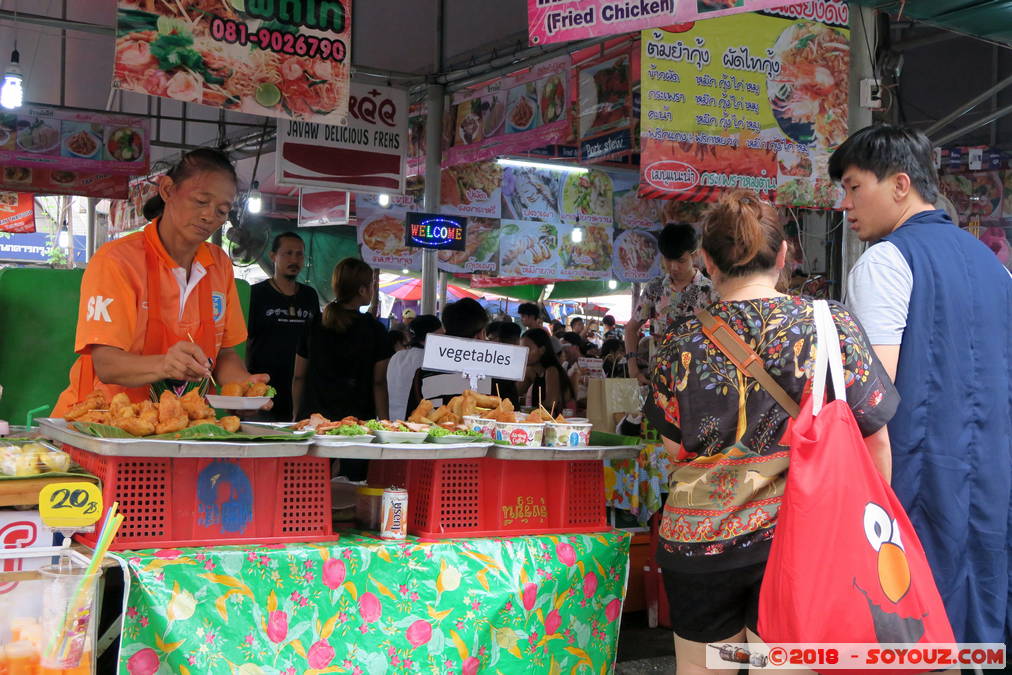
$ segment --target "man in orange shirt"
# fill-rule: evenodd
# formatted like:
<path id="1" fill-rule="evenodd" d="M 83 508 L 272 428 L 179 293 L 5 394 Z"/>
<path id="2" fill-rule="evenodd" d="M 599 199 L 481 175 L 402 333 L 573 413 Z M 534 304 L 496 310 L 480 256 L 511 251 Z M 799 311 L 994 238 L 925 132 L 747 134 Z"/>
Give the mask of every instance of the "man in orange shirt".
<path id="1" fill-rule="evenodd" d="M 81 291 L 75 350 L 80 356 L 70 372 L 70 385 L 61 395 L 53 415 L 62 416 L 68 408 L 99 387 L 111 396 L 124 390 L 134 402 L 148 398 L 150 385 L 171 387 L 181 394 L 187 383 L 199 382 L 214 373 L 218 382 L 268 381 L 266 375 L 250 375 L 233 347 L 246 340 L 246 330 L 235 286 L 230 258 L 218 247 L 205 242 L 225 221 L 236 197 L 237 179 L 233 168 L 223 153 L 201 148 L 185 155 L 177 166 L 159 181 L 159 195 L 145 206 L 145 216 L 154 219 L 144 230 L 102 246 L 86 268 Z"/>

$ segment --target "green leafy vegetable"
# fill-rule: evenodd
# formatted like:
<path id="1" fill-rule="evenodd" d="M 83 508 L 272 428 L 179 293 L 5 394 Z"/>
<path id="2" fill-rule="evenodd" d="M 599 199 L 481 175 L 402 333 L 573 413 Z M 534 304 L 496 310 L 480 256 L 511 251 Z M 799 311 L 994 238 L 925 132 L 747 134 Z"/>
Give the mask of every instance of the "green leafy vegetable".
<path id="1" fill-rule="evenodd" d="M 115 426 L 94 423 L 72 422 L 73 427 L 79 432 L 100 438 L 119 439 L 168 440 L 236 440 L 280 442 L 303 440 L 312 436 L 315 432 L 292 432 L 281 429 L 274 429 L 267 433 L 238 433 L 230 432 L 214 424 L 203 424 L 172 433 L 142 437 L 137 437 Z"/>
<path id="2" fill-rule="evenodd" d="M 150 53 L 157 59 L 160 70 L 169 71 L 182 67 L 201 75 L 208 84 L 224 84 L 224 78 L 216 76 L 209 70 L 202 54 L 193 48 L 194 40 L 191 32 L 186 24 L 176 20 L 159 17 L 159 36 L 150 45 Z"/>
<path id="3" fill-rule="evenodd" d="M 327 430 L 324 435 L 349 436 L 356 436 L 369 435 L 369 428 L 361 425 L 345 425 L 343 426 Z"/>
<path id="4" fill-rule="evenodd" d="M 457 436 L 475 438 L 482 438 L 484 437 L 483 433 L 472 430 L 452 430 L 442 427 L 436 426 L 429 429 L 429 436 L 434 437 Z"/>

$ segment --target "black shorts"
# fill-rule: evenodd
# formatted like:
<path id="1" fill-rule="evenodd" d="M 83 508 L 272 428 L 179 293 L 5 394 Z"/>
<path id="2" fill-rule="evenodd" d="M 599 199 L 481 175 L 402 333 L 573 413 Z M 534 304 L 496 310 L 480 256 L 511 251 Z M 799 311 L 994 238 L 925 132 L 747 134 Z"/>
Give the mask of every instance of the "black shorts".
<path id="1" fill-rule="evenodd" d="M 717 572 L 701 573 L 685 573 L 663 569 L 663 578 L 670 609 L 670 617 L 675 635 L 687 640 L 706 643 L 726 640 L 746 628 L 757 634 L 759 592 L 766 566 L 765 562 L 746 567 Z"/>

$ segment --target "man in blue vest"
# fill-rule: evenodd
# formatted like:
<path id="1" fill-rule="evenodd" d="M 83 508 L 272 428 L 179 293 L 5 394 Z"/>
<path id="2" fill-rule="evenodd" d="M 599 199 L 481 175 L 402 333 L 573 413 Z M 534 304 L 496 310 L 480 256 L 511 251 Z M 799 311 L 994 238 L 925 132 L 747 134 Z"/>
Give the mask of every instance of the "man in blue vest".
<path id="1" fill-rule="evenodd" d="M 1012 277 L 988 247 L 952 222 L 944 211 L 934 209 L 938 188 L 930 141 L 922 134 L 910 129 L 882 125 L 863 128 L 851 136 L 829 159 L 829 174 L 846 189 L 843 205 L 849 226 L 862 241 L 874 243 L 857 261 L 848 279 L 848 303 L 858 317 L 884 366 L 890 372 L 903 399 L 888 427 L 893 455 L 892 486 L 908 513 L 923 544 L 958 642 L 1006 642 L 1012 624 L 1009 575 L 1010 496 L 1012 477 Z"/>

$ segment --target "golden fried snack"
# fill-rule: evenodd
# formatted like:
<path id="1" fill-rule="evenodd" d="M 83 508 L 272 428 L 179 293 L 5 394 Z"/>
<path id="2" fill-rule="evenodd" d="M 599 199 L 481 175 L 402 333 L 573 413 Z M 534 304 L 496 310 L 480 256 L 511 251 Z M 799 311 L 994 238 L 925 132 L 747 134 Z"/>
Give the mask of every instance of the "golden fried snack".
<path id="1" fill-rule="evenodd" d="M 84 400 L 77 403 L 68 410 L 64 417 L 68 421 L 73 421 L 78 419 L 83 415 L 91 411 L 99 409 L 103 410 L 108 409 L 109 403 L 103 391 L 96 390 L 87 395 Z"/>
<path id="2" fill-rule="evenodd" d="M 463 394 L 460 409 L 453 412 L 461 417 L 465 416 L 477 414 L 478 407 L 474 397 L 474 392 L 471 390 L 465 390 Z"/>
<path id="3" fill-rule="evenodd" d="M 550 413 L 542 408 L 538 408 L 527 415 L 527 422 L 534 423 L 553 421 Z"/>
<path id="4" fill-rule="evenodd" d="M 158 421 L 158 408 L 156 404 L 149 400 L 145 400 L 136 405 L 137 412 L 135 416 L 150 423 L 154 427 Z"/>
<path id="5" fill-rule="evenodd" d="M 502 399 L 497 396 L 480 394 L 476 392 L 472 392 L 475 402 L 478 407 L 489 408 L 496 408 L 502 404 Z"/>
<path id="6" fill-rule="evenodd" d="M 567 422 L 567 421 L 563 416 L 561 413 L 556 417 L 555 422 L 562 424 L 568 423 Z"/>
<path id="7" fill-rule="evenodd" d="M 165 434 L 177 432 L 187 428 L 190 420 L 185 412 L 181 412 L 177 417 L 170 418 L 165 421 L 160 421 L 155 428 L 155 433 L 160 434 Z"/>
<path id="8" fill-rule="evenodd" d="M 129 398 L 125 393 L 121 392 L 114 395 L 109 405 L 110 416 L 114 418 L 125 417 L 135 417 L 135 411 Z"/>
<path id="9" fill-rule="evenodd" d="M 206 424 L 210 424 L 217 425 L 217 419 L 214 417 L 207 417 L 209 418 L 195 419 L 191 419 L 187 427 L 187 428 L 191 428 L 199 425 Z"/>
<path id="10" fill-rule="evenodd" d="M 161 395 L 158 405 L 158 420 L 160 424 L 166 424 L 177 421 L 180 416 L 185 417 L 186 421 L 181 428 L 185 428 L 186 424 L 190 419 L 183 408 L 179 399 L 176 395 L 166 389 Z"/>
<path id="11" fill-rule="evenodd" d="M 208 406 L 206 402 L 197 389 L 192 389 L 180 398 L 180 403 L 183 409 L 191 420 L 202 419 L 210 417 L 214 418 L 214 409 Z"/>
<path id="12" fill-rule="evenodd" d="M 433 404 L 427 399 L 422 399 L 422 400 L 409 417 L 407 421 L 415 423 L 421 423 L 422 419 L 430 418 L 433 412 Z"/>
<path id="13" fill-rule="evenodd" d="M 220 389 L 220 395 L 225 396 L 236 396 L 240 397 L 243 396 L 244 390 L 244 383 L 229 383 L 223 385 Z"/>
<path id="14" fill-rule="evenodd" d="M 239 417 L 235 416 L 227 416 L 220 419 L 218 422 L 223 429 L 230 432 L 238 432 L 240 429 L 241 422 Z"/>
<path id="15" fill-rule="evenodd" d="M 77 417 L 75 421 L 86 423 L 108 424 L 110 419 L 109 411 L 90 410 Z"/>
<path id="16" fill-rule="evenodd" d="M 496 405 L 503 411 L 510 412 L 514 411 L 514 407 L 512 401 L 509 399 L 500 399 L 497 397 L 492 397 L 497 401 Z"/>
<path id="17" fill-rule="evenodd" d="M 131 415 L 132 416 L 122 416 L 111 419 L 110 424 L 127 432 L 135 436 L 145 436 L 153 434 L 156 430 L 156 426 L 145 420 Z"/>
<path id="18" fill-rule="evenodd" d="M 259 397 L 267 395 L 268 385 L 262 382 L 250 382 L 245 393 L 245 397 Z"/>
<path id="19" fill-rule="evenodd" d="M 433 423 L 438 423 L 442 420 L 448 416 L 455 415 L 451 411 L 451 406 L 444 405 L 430 415 L 429 418 Z"/>
<path id="20" fill-rule="evenodd" d="M 463 396 L 459 395 L 451 398 L 447 405 L 451 412 L 455 414 L 459 414 L 462 407 L 463 400 Z"/>

